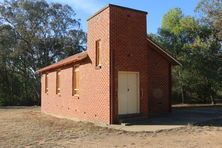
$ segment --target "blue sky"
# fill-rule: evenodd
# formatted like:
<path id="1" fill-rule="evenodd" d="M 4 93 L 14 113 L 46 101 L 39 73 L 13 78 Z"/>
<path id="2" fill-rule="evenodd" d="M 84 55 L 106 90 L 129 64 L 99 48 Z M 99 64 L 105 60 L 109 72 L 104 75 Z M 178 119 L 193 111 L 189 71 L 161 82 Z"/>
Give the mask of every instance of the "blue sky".
<path id="1" fill-rule="evenodd" d="M 87 27 L 86 22 L 87 18 L 88 18 L 96 12 L 105 6 L 110 3 L 123 6 L 141 10 L 146 11 L 148 12 L 147 21 L 147 27 L 148 33 L 156 33 L 158 29 L 161 25 L 161 21 L 163 16 L 166 12 L 172 8 L 174 8 L 178 7 L 182 9 L 185 15 L 195 15 L 194 10 L 197 5 L 199 1 L 200 0 L 48 0 L 48 2 L 57 2 L 65 4 L 67 4 L 73 7 L 77 14 L 77 18 L 81 19 L 81 24 L 84 31 L 87 31 Z"/>
<path id="2" fill-rule="evenodd" d="M 57 2 L 64 3 L 68 4 L 73 7 L 77 14 L 77 17 L 81 19 L 81 24 L 84 31 L 87 31 L 86 20 L 97 11 L 105 6 L 110 3 L 141 10 L 146 11 L 148 12 L 147 21 L 147 27 L 148 33 L 156 33 L 158 29 L 161 25 L 161 21 L 163 16 L 169 9 L 173 8 L 178 7 L 182 9 L 185 15 L 195 15 L 194 10 L 197 5 L 199 1 L 200 0 L 68 0 L 49 0 L 47 1 L 53 2 Z"/>

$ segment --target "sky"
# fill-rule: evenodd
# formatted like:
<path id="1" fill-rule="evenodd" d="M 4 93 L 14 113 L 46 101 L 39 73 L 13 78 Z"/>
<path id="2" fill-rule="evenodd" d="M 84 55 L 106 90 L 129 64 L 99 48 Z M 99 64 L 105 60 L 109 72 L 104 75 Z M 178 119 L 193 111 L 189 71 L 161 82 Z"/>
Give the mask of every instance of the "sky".
<path id="1" fill-rule="evenodd" d="M 161 22 L 163 17 L 170 9 L 175 8 L 181 8 L 185 15 L 191 15 L 195 16 L 194 10 L 200 0 L 46 0 L 49 2 L 57 2 L 70 5 L 75 11 L 77 15 L 75 16 L 79 19 L 81 19 L 81 26 L 85 32 L 86 30 L 87 32 L 87 19 L 99 10 L 109 4 L 113 4 L 120 5 L 126 7 L 142 10 L 148 12 L 147 19 L 147 29 L 148 33 L 157 33 L 158 29 L 161 25 Z M 0 2 L 2 1 L 4 0 L 0 0 Z"/>
<path id="2" fill-rule="evenodd" d="M 158 29 L 161 25 L 161 22 L 163 17 L 170 9 L 178 7 L 181 8 L 185 15 L 191 15 L 195 16 L 194 10 L 197 5 L 199 1 L 200 0 L 47 0 L 50 2 L 57 2 L 65 4 L 68 4 L 73 7 L 77 14 L 77 18 L 81 18 L 81 24 L 84 31 L 87 31 L 87 25 L 86 20 L 96 12 L 102 8 L 109 4 L 113 4 L 120 5 L 126 7 L 142 10 L 148 12 L 147 19 L 147 29 L 148 33 L 157 33 Z"/>

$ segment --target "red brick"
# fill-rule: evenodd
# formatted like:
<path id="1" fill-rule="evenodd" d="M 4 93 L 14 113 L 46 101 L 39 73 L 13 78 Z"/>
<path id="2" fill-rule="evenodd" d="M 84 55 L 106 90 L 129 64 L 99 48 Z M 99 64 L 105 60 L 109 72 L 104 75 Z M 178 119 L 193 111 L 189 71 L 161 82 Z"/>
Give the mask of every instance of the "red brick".
<path id="1" fill-rule="evenodd" d="M 73 64 L 61 67 L 61 96 L 56 94 L 56 71 L 54 70 L 48 72 L 48 81 L 49 91 L 47 95 L 45 92 L 45 77 L 44 72 L 41 80 L 42 86 L 42 111 L 48 113 L 69 118 L 75 118 L 92 122 L 99 122 L 109 124 L 114 123 L 118 121 L 118 100 L 117 96 L 118 90 L 118 71 L 135 71 L 140 73 L 140 93 L 144 93 L 140 97 L 140 111 L 143 116 L 148 116 L 152 113 L 166 112 L 170 110 L 170 75 L 171 63 L 163 56 L 154 50 L 154 47 L 149 45 L 147 40 L 146 21 L 146 13 L 111 5 L 110 5 L 88 20 L 87 50 L 88 58 L 74 64 L 80 64 L 80 90 L 79 97 L 72 96 L 72 70 Z M 102 66 L 100 70 L 95 67 L 95 42 L 100 39 L 101 41 Z"/>

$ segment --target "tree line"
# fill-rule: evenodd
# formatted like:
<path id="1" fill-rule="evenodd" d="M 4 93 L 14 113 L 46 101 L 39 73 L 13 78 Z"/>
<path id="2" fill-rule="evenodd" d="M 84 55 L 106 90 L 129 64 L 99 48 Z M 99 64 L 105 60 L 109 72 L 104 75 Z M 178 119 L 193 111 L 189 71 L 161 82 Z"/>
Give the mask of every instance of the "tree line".
<path id="1" fill-rule="evenodd" d="M 86 39 L 86 35 L 82 30 L 80 26 L 80 20 L 76 18 L 75 11 L 70 6 L 57 3 L 49 3 L 43 0 L 40 1 L 36 0 L 6 0 L 0 4 L 0 105 L 31 105 L 40 104 L 40 76 L 36 74 L 36 70 L 56 62 L 61 59 L 79 52 L 85 49 Z"/>
<path id="2" fill-rule="evenodd" d="M 177 8 L 171 9 L 168 13 L 163 16 L 162 25 L 157 34 L 150 35 L 153 39 L 167 49 L 174 56 L 182 63 L 182 67 L 176 67 L 173 71 L 173 95 L 174 99 L 182 103 L 186 102 L 190 103 L 194 102 L 199 103 L 210 103 L 215 104 L 217 99 L 221 97 L 222 93 L 222 24 L 222 0 L 201 0 L 196 8 L 195 12 L 199 17 L 188 16 L 184 15 L 181 9 Z"/>
<path id="3" fill-rule="evenodd" d="M 0 105 L 40 105 L 40 77 L 36 72 L 38 69 L 56 62 L 59 60 L 84 50 L 86 46 L 86 33 L 81 29 L 80 20 L 76 18 L 76 13 L 70 6 L 57 3 L 49 3 L 44 0 L 5 0 L 0 5 Z M 185 16 L 180 8 L 173 9 L 166 13 L 162 21 L 162 25 L 157 34 L 150 35 L 154 40 L 166 49 L 181 62 L 183 66 L 174 68 L 172 73 L 173 77 L 173 99 L 178 102 L 192 102 L 215 103 L 215 99 L 219 98 L 222 94 L 222 37 L 222 0 L 201 0 L 196 9 L 196 13 L 199 17 Z"/>

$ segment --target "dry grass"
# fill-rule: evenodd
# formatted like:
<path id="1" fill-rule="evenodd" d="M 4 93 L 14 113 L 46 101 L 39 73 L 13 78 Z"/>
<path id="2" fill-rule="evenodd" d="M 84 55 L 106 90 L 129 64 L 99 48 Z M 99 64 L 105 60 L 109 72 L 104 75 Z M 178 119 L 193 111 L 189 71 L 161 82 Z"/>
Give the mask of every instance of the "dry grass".
<path id="1" fill-rule="evenodd" d="M 73 147 L 77 147 L 86 148 L 91 147 L 95 148 L 122 147 L 156 147 L 161 148 L 170 147 L 216 147 L 220 148 L 222 145 L 222 128 L 221 126 L 222 120 L 212 121 L 214 122 L 206 124 L 213 124 L 212 126 L 188 126 L 185 128 L 171 130 L 155 133 L 151 133 L 139 132 L 141 133 L 119 131 L 95 126 L 92 124 L 88 123 L 69 121 L 71 120 L 60 119 L 45 115 L 40 113 L 39 108 L 24 108 L 22 109 L 0 109 L 0 147 L 4 148 L 19 147 Z M 215 122 L 217 126 L 213 126 Z"/>

